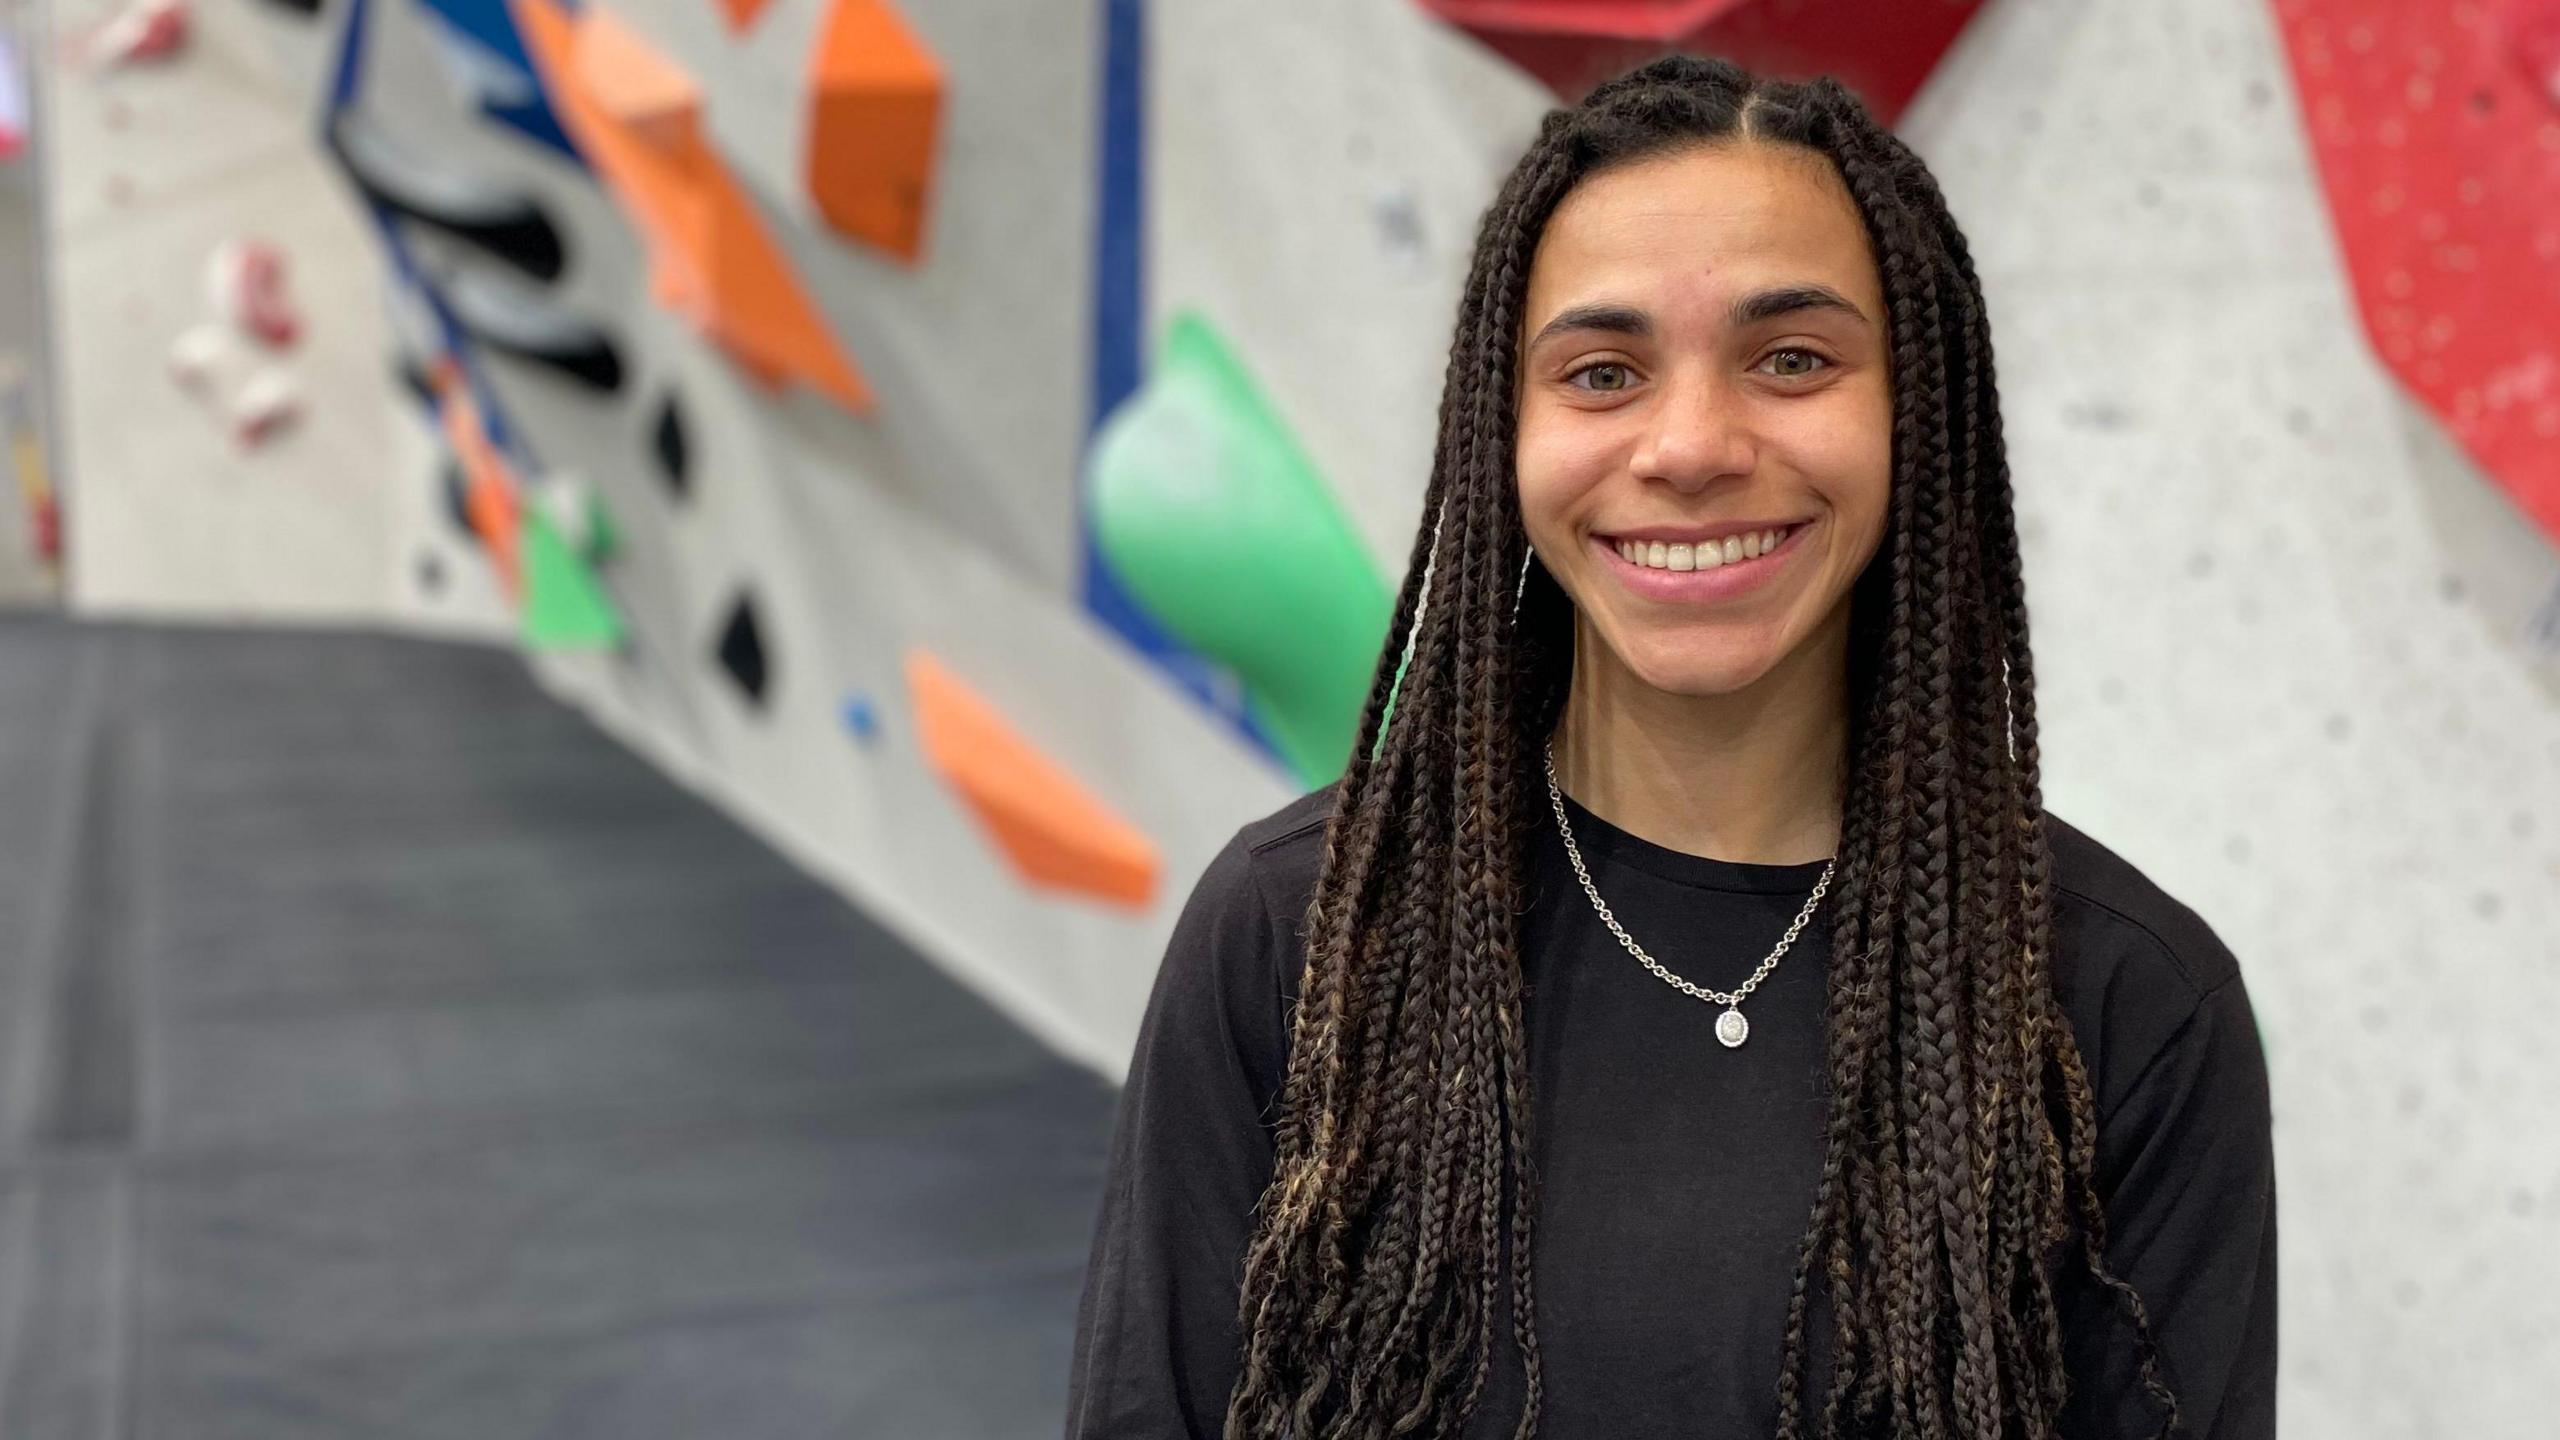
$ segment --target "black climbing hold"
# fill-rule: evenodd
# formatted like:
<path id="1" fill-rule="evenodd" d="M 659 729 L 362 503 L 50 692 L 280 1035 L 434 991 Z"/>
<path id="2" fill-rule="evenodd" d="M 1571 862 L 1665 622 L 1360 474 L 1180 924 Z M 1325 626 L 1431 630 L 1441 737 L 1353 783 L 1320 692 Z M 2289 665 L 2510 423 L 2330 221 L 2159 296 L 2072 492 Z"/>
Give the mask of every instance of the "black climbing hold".
<path id="1" fill-rule="evenodd" d="M 440 401 L 427 368 L 423 361 L 413 354 L 401 353 L 394 358 L 395 375 L 399 383 L 424 408 L 432 415 L 440 411 Z"/>
<path id="2" fill-rule="evenodd" d="M 617 346 L 600 327 L 518 284 L 509 284 L 492 275 L 466 269 L 453 273 L 443 288 L 458 323 L 481 345 L 551 369 L 594 389 L 609 392 L 620 389 L 624 373 Z"/>
<path id="3" fill-rule="evenodd" d="M 671 390 L 665 397 L 654 430 L 653 441 L 662 476 L 672 495 L 680 501 L 690 498 L 689 454 L 686 429 L 680 412 L 677 395 Z"/>
<path id="4" fill-rule="evenodd" d="M 530 193 L 425 159 L 354 107 L 338 109 L 326 125 L 325 145 L 369 202 L 452 235 L 544 282 L 558 279 L 565 267 L 565 252 L 557 229 Z"/>
<path id="5" fill-rule="evenodd" d="M 751 701 L 761 705 L 765 697 L 768 681 L 768 663 L 752 598 L 742 594 L 735 602 L 718 643 L 717 657 L 722 667 Z"/>
<path id="6" fill-rule="evenodd" d="M 441 470 L 441 482 L 447 516 L 458 532 L 472 543 L 477 544 L 480 538 L 470 516 L 467 477 L 458 460 L 448 457 Z"/>

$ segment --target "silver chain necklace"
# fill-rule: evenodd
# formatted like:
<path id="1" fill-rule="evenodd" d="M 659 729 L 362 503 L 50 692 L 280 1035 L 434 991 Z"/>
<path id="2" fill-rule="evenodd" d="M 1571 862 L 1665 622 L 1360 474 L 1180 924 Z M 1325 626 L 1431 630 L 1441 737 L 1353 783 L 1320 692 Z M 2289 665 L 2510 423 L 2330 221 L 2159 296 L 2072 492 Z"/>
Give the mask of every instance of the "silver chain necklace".
<path id="1" fill-rule="evenodd" d="M 1576 845 L 1557 781 L 1550 738 L 1544 748 L 1544 766 L 1549 797 L 1573 869 L 1600 918 L 1632 956 L 1663 981 L 1701 1001 L 1725 1006 L 1713 1025 L 1716 1038 L 1728 1048 L 1740 1047 L 1748 1037 L 1749 1025 L 1738 1005 L 1762 983 L 1777 965 L 1826 892 L 1837 860 L 1828 861 L 1810 896 L 1771 953 L 1737 989 L 1727 992 L 1701 987 L 1677 975 L 1656 961 L 1626 932 L 1597 891 Z"/>

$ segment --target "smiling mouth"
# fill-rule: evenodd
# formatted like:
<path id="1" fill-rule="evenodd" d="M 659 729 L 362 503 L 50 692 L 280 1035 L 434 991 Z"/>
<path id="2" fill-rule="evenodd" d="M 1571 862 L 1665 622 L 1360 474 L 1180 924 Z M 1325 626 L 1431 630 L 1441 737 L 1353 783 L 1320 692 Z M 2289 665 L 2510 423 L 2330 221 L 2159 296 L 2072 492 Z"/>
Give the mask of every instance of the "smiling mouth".
<path id="1" fill-rule="evenodd" d="M 1633 540 L 1604 535 L 1595 537 L 1632 565 L 1648 570 L 1680 573 L 1715 569 L 1747 563 L 1778 549 L 1809 522 L 1801 521 L 1706 541 L 1684 542 Z"/>

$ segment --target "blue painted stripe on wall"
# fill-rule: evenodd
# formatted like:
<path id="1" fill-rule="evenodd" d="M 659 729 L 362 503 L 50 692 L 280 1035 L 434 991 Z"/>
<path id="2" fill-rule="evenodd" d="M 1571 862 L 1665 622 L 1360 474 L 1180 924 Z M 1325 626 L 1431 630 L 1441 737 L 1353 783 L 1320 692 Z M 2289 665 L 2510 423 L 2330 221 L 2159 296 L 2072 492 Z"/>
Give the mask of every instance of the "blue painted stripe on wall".
<path id="1" fill-rule="evenodd" d="M 481 104 L 483 112 L 582 165 L 583 160 L 549 106 L 538 69 L 532 63 L 505 0 L 417 0 L 430 14 L 504 63 L 520 71 L 537 98 L 520 105 Z M 576 3 L 563 3 L 561 8 L 574 11 Z"/>
<path id="2" fill-rule="evenodd" d="M 367 208 L 375 223 L 397 281 L 422 298 L 438 328 L 440 343 L 455 359 L 473 395 L 491 443 L 511 459 L 521 479 L 529 483 L 543 473 L 521 430 L 512 425 L 480 366 L 470 340 L 440 294 L 419 269 L 401 231 L 401 219 L 386 209 L 368 202 Z M 321 134 L 325 137 L 337 111 L 353 104 L 360 93 L 371 0 L 351 0 L 328 90 L 328 104 L 321 118 Z"/>
<path id="3" fill-rule="evenodd" d="M 1087 454 L 1098 428 L 1143 384 L 1145 360 L 1146 0 L 1104 0 L 1093 258 Z M 1279 753 L 1242 707 L 1240 692 L 1227 668 L 1187 648 L 1146 613 L 1116 580 L 1095 544 L 1082 475 L 1077 478 L 1082 603 L 1090 613 L 1117 632 L 1201 704 L 1223 719 L 1278 765 Z"/>

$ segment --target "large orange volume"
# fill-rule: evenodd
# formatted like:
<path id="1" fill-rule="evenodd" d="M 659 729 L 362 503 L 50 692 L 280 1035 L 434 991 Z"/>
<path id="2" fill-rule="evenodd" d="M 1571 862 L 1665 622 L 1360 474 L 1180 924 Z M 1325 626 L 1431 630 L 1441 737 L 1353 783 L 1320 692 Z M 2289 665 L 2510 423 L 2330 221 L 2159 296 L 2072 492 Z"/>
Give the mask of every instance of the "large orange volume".
<path id="1" fill-rule="evenodd" d="M 553 0 L 510 0 L 511 10 L 564 128 L 640 230 L 650 251 L 652 296 L 688 318 L 759 379 L 772 383 L 798 379 L 857 413 L 868 413 L 873 399 L 866 383 L 839 346 L 749 197 L 701 129 L 699 87 L 683 69 L 598 4 L 567 13 Z"/>
<path id="2" fill-rule="evenodd" d="M 1134 908 L 1146 905 L 1153 896 L 1160 866 L 1154 844 L 1022 735 L 985 700 L 925 650 L 910 649 L 905 665 L 910 701 L 928 762 L 972 809 L 1016 870 L 1028 881 Z"/>
<path id="3" fill-rule="evenodd" d="M 887 0 L 832 0 L 818 44 L 813 51 L 808 81 L 809 124 L 805 155 L 807 186 L 818 209 L 833 229 L 914 262 L 920 257 L 935 163 L 935 146 L 944 82 L 940 66 Z"/>

